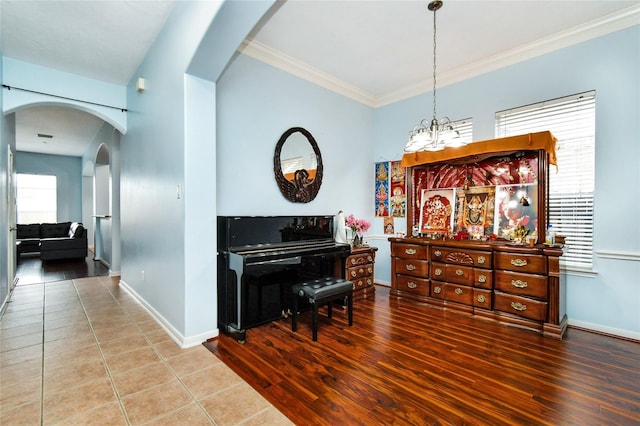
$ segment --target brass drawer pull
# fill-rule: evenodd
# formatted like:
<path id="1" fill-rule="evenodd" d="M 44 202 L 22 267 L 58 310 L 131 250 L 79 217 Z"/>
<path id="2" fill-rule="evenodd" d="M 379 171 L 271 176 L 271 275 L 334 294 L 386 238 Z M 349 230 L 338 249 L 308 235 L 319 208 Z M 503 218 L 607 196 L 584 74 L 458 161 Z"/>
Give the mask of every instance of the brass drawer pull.
<path id="1" fill-rule="evenodd" d="M 460 269 L 458 269 L 455 271 L 456 275 L 460 276 L 464 274 L 464 271 Z"/>
<path id="2" fill-rule="evenodd" d="M 463 290 L 459 288 L 457 288 L 453 291 L 458 295 L 461 295 L 463 292 Z"/>
<path id="3" fill-rule="evenodd" d="M 408 271 L 412 271 L 416 269 L 416 267 L 412 264 L 408 264 L 407 263 L 406 268 Z"/>
<path id="4" fill-rule="evenodd" d="M 487 281 L 487 277 L 484 275 L 479 275 L 478 280 L 481 283 L 485 283 Z"/>
<path id="5" fill-rule="evenodd" d="M 368 261 L 371 262 L 373 261 L 373 258 L 369 255 L 367 258 Z"/>
<path id="6" fill-rule="evenodd" d="M 485 296 L 483 295 L 478 295 L 477 300 L 480 303 L 484 303 L 486 300 Z"/>
<path id="7" fill-rule="evenodd" d="M 411 289 L 415 289 L 417 286 L 417 284 L 413 282 L 407 282 L 407 287 Z"/>
<path id="8" fill-rule="evenodd" d="M 410 255 L 415 255 L 417 252 L 417 250 L 411 248 L 407 248 L 406 250 L 405 248 L 405 254 Z"/>
<path id="9" fill-rule="evenodd" d="M 519 288 L 526 288 L 528 285 L 529 284 L 525 281 L 517 280 L 512 280 L 511 282 L 514 287 Z"/>
<path id="10" fill-rule="evenodd" d="M 434 253 L 435 256 L 440 257 L 442 254 L 440 250 L 435 250 Z"/>
<path id="11" fill-rule="evenodd" d="M 373 273 L 373 269 L 370 265 L 367 269 L 368 273 Z"/>
<path id="12" fill-rule="evenodd" d="M 525 311 L 527 307 L 525 305 L 518 302 L 511 302 L 511 307 L 518 311 Z"/>
<path id="13" fill-rule="evenodd" d="M 486 262 L 486 258 L 483 256 L 479 256 L 477 259 L 477 263 L 480 264 L 484 264 Z"/>
<path id="14" fill-rule="evenodd" d="M 526 266 L 528 264 L 527 260 L 519 259 L 512 259 L 510 262 L 513 266 L 520 267 Z"/>
<path id="15" fill-rule="evenodd" d="M 439 286 L 435 286 L 433 289 L 433 291 L 436 295 L 437 294 L 441 293 L 442 290 L 441 289 Z"/>
<path id="16" fill-rule="evenodd" d="M 438 276 L 442 275 L 442 271 L 443 273 L 442 269 L 438 268 L 436 269 L 435 269 L 434 273 L 437 277 Z"/>
<path id="17" fill-rule="evenodd" d="M 357 272 L 355 271 L 351 271 L 351 275 L 354 279 L 357 275 Z"/>

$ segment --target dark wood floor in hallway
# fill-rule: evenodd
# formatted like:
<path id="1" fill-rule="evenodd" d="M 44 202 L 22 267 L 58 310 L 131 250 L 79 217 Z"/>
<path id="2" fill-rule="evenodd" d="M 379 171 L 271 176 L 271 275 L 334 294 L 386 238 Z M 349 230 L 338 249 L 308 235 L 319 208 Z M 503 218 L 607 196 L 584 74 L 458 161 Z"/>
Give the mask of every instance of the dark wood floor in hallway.
<path id="1" fill-rule="evenodd" d="M 30 284 L 74 279 L 79 278 L 109 275 L 109 269 L 100 262 L 92 259 L 92 252 L 86 258 L 82 259 L 54 260 L 43 262 L 40 258 L 38 253 L 22 254 L 17 261 L 16 277 L 18 278 L 18 285 Z"/>
<path id="2" fill-rule="evenodd" d="M 389 298 L 387 288 L 378 286 L 374 299 L 356 302 L 354 308 L 354 327 L 348 327 L 346 313 L 336 308 L 330 321 L 322 310 L 318 342 L 311 342 L 310 311 L 300 315 L 298 333 L 291 333 L 291 319 L 284 319 L 248 330 L 245 345 L 223 335 L 205 345 L 295 423 L 300 425 L 384 425 L 465 424 L 498 425 L 640 425 L 640 344 L 570 328 L 562 341 L 543 337 L 533 332 L 497 324 Z"/>

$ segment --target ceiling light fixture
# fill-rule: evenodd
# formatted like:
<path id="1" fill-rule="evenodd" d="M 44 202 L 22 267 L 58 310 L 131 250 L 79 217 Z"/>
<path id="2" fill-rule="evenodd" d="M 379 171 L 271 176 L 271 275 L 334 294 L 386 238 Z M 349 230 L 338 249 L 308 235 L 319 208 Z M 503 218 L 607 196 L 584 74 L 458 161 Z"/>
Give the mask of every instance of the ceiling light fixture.
<path id="1" fill-rule="evenodd" d="M 404 149 L 405 152 L 428 151 L 438 151 L 442 150 L 446 147 L 459 147 L 467 144 L 461 139 L 454 123 L 447 117 L 437 120 L 436 107 L 437 103 L 436 96 L 436 11 L 442 7 L 444 1 L 431 1 L 428 5 L 428 9 L 433 12 L 433 116 L 432 120 L 424 119 L 409 133 L 409 140 Z"/>

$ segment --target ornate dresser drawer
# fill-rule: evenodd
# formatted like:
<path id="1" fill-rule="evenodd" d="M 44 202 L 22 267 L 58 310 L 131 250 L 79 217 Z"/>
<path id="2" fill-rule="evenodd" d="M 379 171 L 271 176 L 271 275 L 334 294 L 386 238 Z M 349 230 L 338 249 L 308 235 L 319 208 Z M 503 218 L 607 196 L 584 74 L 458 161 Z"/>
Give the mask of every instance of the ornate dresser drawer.
<path id="1" fill-rule="evenodd" d="M 451 264 L 467 265 L 481 267 L 490 269 L 492 266 L 492 253 L 487 251 L 482 251 L 465 249 L 449 248 L 435 246 L 431 248 L 431 260 L 443 262 Z"/>
<path id="2" fill-rule="evenodd" d="M 369 250 L 365 253 L 351 254 L 347 259 L 346 263 L 346 267 L 349 268 L 356 266 L 363 265 L 373 265 L 375 258 L 375 251 L 369 251 Z M 357 253 L 355 249 L 354 248 L 354 253 Z M 373 273 L 373 271 L 370 272 Z"/>
<path id="3" fill-rule="evenodd" d="M 467 285 L 473 285 L 474 277 L 474 272 L 472 267 L 446 264 L 440 263 L 433 263 L 431 266 L 431 279 L 433 280 L 446 281 L 452 283 L 457 283 Z"/>
<path id="4" fill-rule="evenodd" d="M 427 247 L 415 244 L 397 243 L 392 245 L 392 251 L 391 256 L 404 258 L 427 259 Z"/>
<path id="5" fill-rule="evenodd" d="M 474 288 L 473 291 L 473 306 L 481 308 L 492 309 L 492 297 L 493 291 L 489 290 Z"/>
<path id="6" fill-rule="evenodd" d="M 354 283 L 354 289 L 353 300 L 361 300 L 375 295 L 374 275 L 376 247 L 360 247 L 358 248 L 353 248 L 350 256 L 348 256 L 345 262 L 345 278 Z"/>
<path id="7" fill-rule="evenodd" d="M 515 253 L 500 252 L 496 253 L 495 264 L 495 269 L 500 269 L 521 272 L 543 274 L 547 274 L 547 266 L 546 257 L 540 255 L 536 255 Z"/>
<path id="8" fill-rule="evenodd" d="M 473 283 L 474 287 L 489 289 L 493 288 L 493 275 L 491 270 L 487 270 L 476 268 L 474 268 L 474 274 Z"/>
<path id="9" fill-rule="evenodd" d="M 374 267 L 372 263 L 369 264 L 347 268 L 347 280 L 353 281 L 363 277 L 372 276 L 374 272 Z"/>
<path id="10" fill-rule="evenodd" d="M 403 275 L 397 275 L 397 289 L 404 292 L 408 292 L 419 295 L 425 296 L 429 296 L 430 292 L 429 281 L 426 279 L 415 277 Z"/>
<path id="11" fill-rule="evenodd" d="M 504 293 L 499 291 L 494 291 L 494 309 L 513 314 L 526 318 L 539 321 L 545 321 L 547 318 L 547 314 L 548 306 L 547 302 L 519 296 Z"/>
<path id="12" fill-rule="evenodd" d="M 495 273 L 495 289 L 507 293 L 528 296 L 546 300 L 548 297 L 548 285 L 547 276 L 530 274 L 525 274 L 514 272 L 497 270 Z"/>
<path id="13" fill-rule="evenodd" d="M 396 273 L 409 275 L 419 277 L 428 278 L 429 269 L 428 260 L 407 259 L 401 258 L 395 258 L 395 269 Z"/>
<path id="14" fill-rule="evenodd" d="M 473 305 L 473 288 L 463 285 L 459 285 L 447 283 L 443 283 L 444 300 L 451 301 L 467 305 Z"/>

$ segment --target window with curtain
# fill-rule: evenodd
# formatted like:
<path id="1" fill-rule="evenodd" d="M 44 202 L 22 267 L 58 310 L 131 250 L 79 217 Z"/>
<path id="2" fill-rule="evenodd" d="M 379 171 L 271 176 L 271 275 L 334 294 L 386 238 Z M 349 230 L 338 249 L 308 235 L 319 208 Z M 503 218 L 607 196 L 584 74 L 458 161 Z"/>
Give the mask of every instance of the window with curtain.
<path id="1" fill-rule="evenodd" d="M 22 224 L 45 223 L 53 223 L 57 222 L 57 176 L 51 175 L 17 174 L 16 179 L 16 187 L 17 223 Z"/>
<path id="2" fill-rule="evenodd" d="M 595 168 L 595 91 L 587 92 L 502 111 L 496 113 L 496 137 L 502 137 L 548 130 L 559 140 L 556 147 L 558 167 L 551 166 L 549 175 L 549 191 L 548 222 L 552 225 L 555 232 L 566 237 L 565 255 L 560 259 L 567 269 L 591 269 L 593 261 L 593 215 Z"/>

